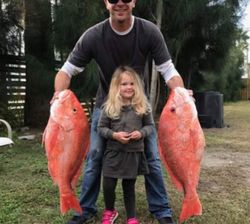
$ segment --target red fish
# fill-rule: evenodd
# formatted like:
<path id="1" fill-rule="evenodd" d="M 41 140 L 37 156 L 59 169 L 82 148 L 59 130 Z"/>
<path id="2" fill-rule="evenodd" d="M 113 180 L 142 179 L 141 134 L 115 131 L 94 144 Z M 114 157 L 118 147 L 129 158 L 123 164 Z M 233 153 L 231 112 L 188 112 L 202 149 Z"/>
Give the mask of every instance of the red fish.
<path id="1" fill-rule="evenodd" d="M 59 93 L 59 98 L 55 100 L 50 109 L 50 117 L 43 136 L 43 141 L 45 144 L 46 153 L 48 161 L 48 168 L 53 182 L 58 185 L 60 194 L 60 199 L 61 213 L 64 215 L 69 209 L 73 209 L 78 212 L 83 213 L 77 198 L 73 190 L 75 187 L 80 174 L 83 161 L 88 151 L 89 145 L 89 126 L 87 117 L 81 105 L 72 91 L 68 90 L 65 90 Z"/>
<path id="2" fill-rule="evenodd" d="M 159 153 L 164 163 L 164 165 L 168 171 L 172 181 L 179 191 L 184 191 L 184 196 L 180 218 L 181 223 L 190 217 L 202 214 L 202 207 L 196 191 L 199 179 L 200 165 L 203 155 L 205 140 L 203 131 L 198 120 L 196 107 L 188 92 L 185 88 L 178 87 L 173 89 L 165 106 L 161 114 L 159 121 L 158 133 Z"/>

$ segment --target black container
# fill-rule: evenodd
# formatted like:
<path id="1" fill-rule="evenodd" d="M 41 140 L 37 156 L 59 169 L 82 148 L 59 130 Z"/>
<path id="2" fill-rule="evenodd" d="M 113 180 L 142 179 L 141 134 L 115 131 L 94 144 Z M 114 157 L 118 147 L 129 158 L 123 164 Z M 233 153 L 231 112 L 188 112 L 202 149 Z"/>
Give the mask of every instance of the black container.
<path id="1" fill-rule="evenodd" d="M 223 128 L 224 126 L 224 117 L 223 112 L 224 114 L 223 107 L 223 95 L 218 92 L 208 91 L 204 92 L 198 92 L 194 94 L 194 97 L 196 101 L 196 105 L 198 113 L 198 116 L 201 126 L 205 128 L 213 128 L 211 127 L 219 128 Z"/>

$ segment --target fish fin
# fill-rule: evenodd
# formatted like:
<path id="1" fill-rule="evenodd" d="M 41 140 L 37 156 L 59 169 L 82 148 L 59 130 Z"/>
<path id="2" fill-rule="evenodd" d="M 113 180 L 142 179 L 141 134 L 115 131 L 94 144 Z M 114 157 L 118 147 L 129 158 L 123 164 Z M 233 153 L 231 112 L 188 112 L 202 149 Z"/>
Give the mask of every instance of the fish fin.
<path id="1" fill-rule="evenodd" d="M 167 164 L 166 162 L 165 167 L 166 167 L 168 171 L 172 181 L 174 185 L 175 185 L 179 192 L 182 192 L 183 190 L 183 186 L 181 182 L 177 179 Z"/>
<path id="2" fill-rule="evenodd" d="M 72 130 L 75 129 L 75 125 L 74 122 L 70 121 L 72 120 L 66 119 L 63 117 L 55 115 L 53 115 L 52 120 L 53 118 L 54 122 L 58 124 L 61 128 L 67 132 Z"/>
<path id="3" fill-rule="evenodd" d="M 196 163 L 199 163 L 199 165 L 201 161 L 203 156 L 205 144 L 205 139 L 204 134 L 201 127 L 199 122 L 197 118 L 192 124 L 192 126 L 190 130 L 190 134 L 191 138 L 190 146 L 192 147 L 193 151 L 194 154 L 196 159 Z M 197 174 L 195 186 L 199 185 L 198 184 L 199 178 L 199 169 L 201 168 L 197 168 Z"/>
<path id="4" fill-rule="evenodd" d="M 45 128 L 42 139 L 42 148 L 44 145 L 46 136 L 46 132 L 47 128 Z"/>
<path id="5" fill-rule="evenodd" d="M 76 187 L 77 181 L 81 173 L 84 160 L 85 159 L 89 149 L 89 141 L 88 144 L 87 144 L 85 152 L 83 156 L 81 164 L 78 170 L 73 178 L 71 182 L 71 187 L 74 189 Z"/>
<path id="6" fill-rule="evenodd" d="M 173 173 L 165 160 L 163 153 L 160 146 L 159 142 L 158 141 L 159 154 L 163 162 L 166 169 L 167 169 L 171 179 L 174 185 L 175 185 L 179 192 L 182 192 L 183 191 L 183 187 L 181 182 L 177 179 Z"/>
<path id="7" fill-rule="evenodd" d="M 202 214 L 202 206 L 198 197 L 198 195 L 196 195 L 196 196 L 190 199 L 190 198 L 188 199 L 184 197 L 182 208 L 181 214 L 180 217 L 180 223 L 184 222 L 184 221 L 193 216 L 200 215 Z"/>
<path id="8" fill-rule="evenodd" d="M 77 198 L 73 191 L 72 192 L 66 195 L 60 195 L 60 198 L 61 212 L 64 216 L 69 209 L 73 209 L 79 213 L 81 214 L 83 212 L 81 207 L 80 206 Z"/>
<path id="9" fill-rule="evenodd" d="M 76 173 L 73 178 L 71 182 L 71 187 L 74 189 L 76 187 L 77 181 L 80 175 L 82 169 L 82 165 L 81 165 Z"/>
<path id="10" fill-rule="evenodd" d="M 191 143 L 191 144 L 193 148 L 194 153 L 198 161 L 201 161 L 203 156 L 203 154 L 205 143 L 205 139 L 204 134 L 201 128 L 198 119 L 195 123 L 194 121 L 193 127 L 190 129 Z"/>
<path id="11" fill-rule="evenodd" d="M 54 185 L 58 185 L 58 180 L 57 182 L 56 175 L 54 169 L 55 165 L 54 167 L 53 164 L 52 165 L 50 161 L 48 164 L 48 169 L 52 180 Z"/>
<path id="12" fill-rule="evenodd" d="M 50 155 L 53 150 L 58 143 L 58 137 L 60 132 L 60 128 L 56 122 L 52 119 L 50 118 L 43 135 L 43 144 L 45 144 L 45 149 L 47 157 L 49 158 Z"/>

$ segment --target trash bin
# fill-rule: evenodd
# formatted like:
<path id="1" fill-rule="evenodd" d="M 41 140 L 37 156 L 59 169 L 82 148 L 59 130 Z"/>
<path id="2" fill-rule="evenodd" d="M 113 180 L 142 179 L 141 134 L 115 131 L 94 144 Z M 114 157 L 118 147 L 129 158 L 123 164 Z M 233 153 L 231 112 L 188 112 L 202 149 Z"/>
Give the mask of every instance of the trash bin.
<path id="1" fill-rule="evenodd" d="M 198 113 L 198 116 L 201 126 L 205 128 L 213 128 L 211 127 L 219 128 L 223 128 L 224 126 L 223 101 L 223 95 L 218 92 L 208 91 L 204 92 L 198 92 L 194 94 L 195 101 Z"/>

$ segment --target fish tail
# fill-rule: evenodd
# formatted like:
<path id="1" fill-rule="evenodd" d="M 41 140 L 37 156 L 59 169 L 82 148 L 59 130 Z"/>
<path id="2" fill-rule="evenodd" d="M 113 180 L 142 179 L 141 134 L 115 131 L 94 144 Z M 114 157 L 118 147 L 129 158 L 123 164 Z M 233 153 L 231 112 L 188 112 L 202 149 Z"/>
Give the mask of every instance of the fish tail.
<path id="1" fill-rule="evenodd" d="M 182 209 L 180 217 L 180 221 L 181 223 L 185 221 L 187 219 L 193 216 L 200 215 L 202 214 L 202 206 L 198 197 L 198 195 L 194 196 L 196 197 L 188 198 L 184 197 L 182 208 Z"/>
<path id="2" fill-rule="evenodd" d="M 69 209 L 72 209 L 76 211 L 81 214 L 83 212 L 81 207 L 80 206 L 77 198 L 75 194 L 73 193 L 75 192 L 71 192 L 71 193 L 63 195 L 64 194 L 60 195 L 60 198 L 61 212 L 64 216 Z"/>

